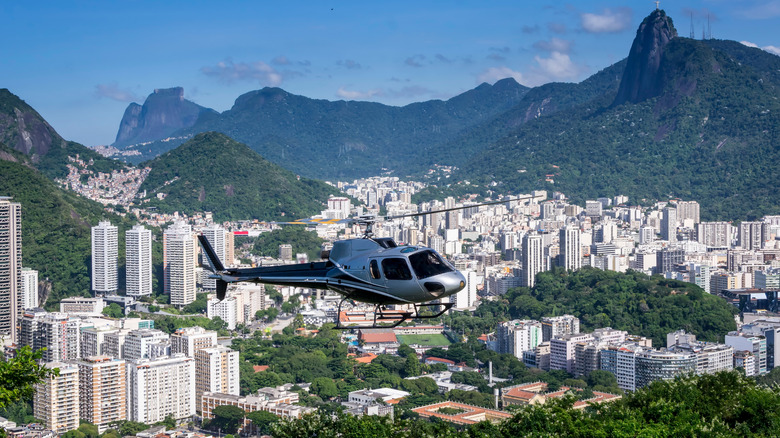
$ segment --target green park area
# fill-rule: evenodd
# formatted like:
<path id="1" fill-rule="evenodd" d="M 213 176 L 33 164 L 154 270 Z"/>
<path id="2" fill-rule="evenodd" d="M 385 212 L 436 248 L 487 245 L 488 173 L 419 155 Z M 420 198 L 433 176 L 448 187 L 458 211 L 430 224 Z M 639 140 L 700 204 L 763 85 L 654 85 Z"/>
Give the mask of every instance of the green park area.
<path id="1" fill-rule="evenodd" d="M 397 338 L 400 343 L 410 345 L 433 346 L 446 346 L 452 344 L 444 334 L 420 334 L 414 335 L 410 334 L 408 335 L 397 335 Z"/>

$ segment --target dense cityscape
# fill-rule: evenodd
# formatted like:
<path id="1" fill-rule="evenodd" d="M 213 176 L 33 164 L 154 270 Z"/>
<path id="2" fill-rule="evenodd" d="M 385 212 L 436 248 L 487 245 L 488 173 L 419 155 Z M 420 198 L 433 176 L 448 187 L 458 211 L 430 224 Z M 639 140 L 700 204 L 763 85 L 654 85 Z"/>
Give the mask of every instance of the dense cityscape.
<path id="1" fill-rule="evenodd" d="M 388 355 L 415 361 L 405 379 L 430 378 L 441 394 L 486 393 L 480 406 L 462 395 L 436 403 L 409 407 L 419 418 L 436 417 L 462 426 L 484 420 L 498 422 L 511 416 L 507 409 L 587 390 L 575 408 L 611 401 L 660 379 L 738 369 L 748 376 L 762 376 L 778 366 L 780 318 L 765 313 L 776 309 L 780 270 L 777 239 L 780 217 L 770 215 L 757 222 L 701 222 L 699 202 L 675 200 L 640 207 L 624 196 L 586 201 L 585 206 L 568 203 L 564 193 L 537 192 L 508 197 L 505 203 L 485 205 L 448 199 L 414 205 L 410 199 L 426 185 L 383 176 L 336 184 L 346 196 L 330 198 L 321 218 L 340 219 L 368 213 L 394 215 L 464 207 L 457 210 L 376 224 L 375 238 L 390 237 L 402 245 L 427 246 L 445 255 L 467 279 L 465 289 L 443 300 L 453 302 L 451 314 L 475 312 L 516 288 L 534 288 L 537 274 L 554 269 L 573 271 L 592 268 L 619 272 L 634 271 L 693 284 L 733 305 L 737 330 L 718 334 L 721 342 L 704 342 L 681 328 L 666 334 L 665 345 L 654 345 L 649 336 L 600 326 L 587 333 L 576 316 L 547 314 L 542 319 L 504 320 L 476 340 L 490 350 L 513 357 L 530 369 L 559 370 L 575 385 L 601 370 L 615 377 L 611 392 L 538 381 L 516 384 L 510 375 L 494 375 L 491 363 L 455 361 L 444 357 L 449 347 L 469 339 L 450 325 L 452 314 L 429 324 L 405 324 L 396 328 L 343 330 L 337 337 L 354 368 Z M 279 245 L 278 257 L 257 257 L 235 243 L 236 238 L 254 238 L 280 226 L 251 220 L 214 224 L 210 213 L 164 215 L 134 207 L 125 197 L 107 196 L 128 180 L 124 173 L 90 180 L 97 190 L 80 193 L 111 205 L 122 205 L 141 222 L 120 236 L 117 227 L 106 220 L 92 228 L 91 297 L 63 298 L 56 313 L 40 308 L 37 272 L 22 266 L 20 228 L 23 207 L 9 198 L 0 199 L 0 222 L 13 232 L 2 238 L 2 252 L 12 255 L 12 269 L 4 271 L 2 296 L 12 303 L 2 316 L 6 358 L 25 345 L 42 352 L 42 362 L 60 373 L 36 387 L 32 413 L 41 423 L 27 426 L 5 420 L 1 425 L 11 433 L 44 437 L 79 429 L 79 419 L 95 425 L 100 433 L 125 421 L 151 425 L 168 421 L 186 429 L 213 421 L 221 406 L 238 406 L 246 413 L 265 411 L 279 417 L 298 418 L 319 408 L 300 401 L 315 395 L 353 415 L 394 415 L 394 406 L 411 394 L 400 385 L 350 391 L 343 397 L 322 387 L 322 376 L 247 391 L 244 373 L 268 373 L 268 366 L 241 366 L 239 356 L 245 338 L 272 339 L 276 333 L 315 338 L 322 327 L 336 322 L 361 325 L 373 319 L 372 307 L 358 303 L 338 314 L 338 294 L 306 288 L 235 284 L 221 302 L 214 294 L 215 281 L 200 263 L 196 234 L 204 234 L 225 264 L 269 266 L 309 262 L 306 254 L 287 244 Z M 145 226 L 163 226 L 164 294 L 169 302 L 153 300 L 152 231 Z M 155 316 L 183 317 L 203 295 L 206 324 L 162 330 L 155 326 Z M 316 225 L 316 234 L 327 241 L 361 236 L 359 226 Z M 120 296 L 118 239 L 125 238 L 126 257 L 123 292 Z M 256 427 L 247 415 L 233 433 L 256 433 Z M 481 383 L 461 376 L 480 376 Z M 69 183 L 75 190 L 77 175 Z"/>

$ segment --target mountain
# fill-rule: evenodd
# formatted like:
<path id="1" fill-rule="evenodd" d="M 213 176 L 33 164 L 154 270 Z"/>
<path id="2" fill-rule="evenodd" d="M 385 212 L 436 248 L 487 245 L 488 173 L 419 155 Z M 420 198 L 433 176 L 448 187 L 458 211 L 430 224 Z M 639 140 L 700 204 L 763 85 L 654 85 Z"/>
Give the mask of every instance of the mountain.
<path id="1" fill-rule="evenodd" d="M 153 93 L 149 95 L 142 106 L 132 102 L 127 108 L 121 121 L 114 146 L 118 147 L 165 139 L 178 130 L 191 127 L 202 114 L 209 113 L 216 113 L 215 111 L 196 104 L 184 98 L 184 89 L 180 87 L 164 89 L 155 89 Z"/>
<path id="2" fill-rule="evenodd" d="M 79 156 L 86 161 L 92 161 L 91 170 L 102 172 L 108 172 L 122 167 L 122 163 L 104 157 L 80 144 L 64 140 L 40 114 L 25 102 L 7 89 L 0 89 L 0 143 L 5 145 L 30 157 L 30 163 L 51 179 L 64 177 L 67 173 L 66 165 L 69 156 Z"/>
<path id="3" fill-rule="evenodd" d="M 537 189 L 562 191 L 579 202 L 599 196 L 628 195 L 632 201 L 677 198 L 697 200 L 702 203 L 702 218 L 730 220 L 749 219 L 779 212 L 780 196 L 773 178 L 780 158 L 780 57 L 733 41 L 694 40 L 677 36 L 670 18 L 662 11 L 654 11 L 639 28 L 617 90 L 606 88 L 588 101 L 520 125 L 473 157 L 450 180 L 469 180 L 472 191 L 475 186 L 501 191 L 522 192 Z M 653 72 L 649 77 L 643 69 Z"/>
<path id="4" fill-rule="evenodd" d="M 320 178 L 343 178 L 376 175 L 389 169 L 407 173 L 410 169 L 422 170 L 434 162 L 439 163 L 443 161 L 438 145 L 453 139 L 471 127 L 487 121 L 516 105 L 529 89 L 510 79 L 504 79 L 492 85 L 485 84 L 445 101 L 435 100 L 396 107 L 369 102 L 316 100 L 292 94 L 278 88 L 267 88 L 247 93 L 237 98 L 232 108 L 220 114 L 204 113 L 191 128 L 180 130 L 170 135 L 177 137 L 187 137 L 200 132 L 218 131 L 246 144 L 269 160 L 302 175 Z M 177 146 L 177 141 L 158 142 L 137 147 L 146 159 Z"/>
<path id="5" fill-rule="evenodd" d="M 90 239 L 90 227 L 97 224 L 100 219 L 107 219 L 118 225 L 122 223 L 122 219 L 106 213 L 102 205 L 61 189 L 35 168 L 30 158 L 24 154 L 0 144 L 0 196 L 13 196 L 12 202 L 19 202 L 22 207 L 22 243 L 23 265 L 39 271 L 39 294 L 42 304 L 47 298 L 48 308 L 54 308 L 62 297 L 88 294 L 90 287 L 89 269 L 91 252 Z"/>
<path id="6" fill-rule="evenodd" d="M 262 220 L 283 219 L 288 220 L 309 217 L 325 209 L 328 196 L 339 194 L 336 188 L 321 182 L 301 177 L 266 160 L 248 147 L 221 133 L 209 132 L 195 135 L 191 140 L 151 161 L 144 164 L 152 169 L 139 190 L 147 191 L 146 206 L 156 207 L 161 211 L 171 213 L 175 211 L 212 211 L 217 221 L 257 218 Z"/>

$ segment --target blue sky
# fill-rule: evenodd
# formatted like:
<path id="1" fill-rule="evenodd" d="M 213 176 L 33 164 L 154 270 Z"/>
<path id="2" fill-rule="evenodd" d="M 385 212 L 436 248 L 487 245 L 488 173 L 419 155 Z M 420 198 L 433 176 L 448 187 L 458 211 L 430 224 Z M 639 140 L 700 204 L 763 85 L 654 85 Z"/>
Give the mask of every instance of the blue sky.
<path id="1" fill-rule="evenodd" d="M 640 21 L 656 7 L 653 1 L 585 1 L 571 2 L 504 0 L 444 1 L 180 1 L 33 1 L 0 3 L 0 87 L 8 88 L 38 110 L 63 137 L 89 146 L 112 143 L 128 102 L 142 102 L 155 88 L 184 87 L 186 98 L 219 111 L 228 110 L 239 95 L 269 85 L 308 97 L 331 100 L 368 100 L 393 105 L 451 97 L 485 83 L 512 76 L 528 87 L 554 81 L 578 82 L 626 56 Z M 710 16 L 712 37 L 742 41 L 780 54 L 780 0 L 694 0 L 686 2 L 662 1 L 660 5 L 672 17 L 681 36 L 689 36 L 692 18 L 697 39 Z"/>

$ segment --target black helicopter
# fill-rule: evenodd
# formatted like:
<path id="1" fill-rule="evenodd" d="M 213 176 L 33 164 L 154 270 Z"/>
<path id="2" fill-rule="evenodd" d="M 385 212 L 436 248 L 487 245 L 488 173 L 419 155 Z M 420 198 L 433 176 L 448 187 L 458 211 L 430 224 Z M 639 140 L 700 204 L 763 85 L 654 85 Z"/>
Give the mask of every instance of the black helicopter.
<path id="1" fill-rule="evenodd" d="M 209 277 L 216 279 L 217 297 L 220 301 L 225 298 L 228 283 L 245 281 L 268 284 L 329 290 L 335 291 L 343 297 L 338 306 L 336 329 L 363 328 L 391 328 L 411 319 L 425 319 L 438 317 L 451 308 L 454 303 L 431 303 L 436 300 L 455 294 L 466 286 L 465 277 L 433 249 L 421 246 L 407 245 L 398 246 L 392 238 L 374 238 L 373 226 L 377 221 L 419 216 L 487 205 L 506 203 L 510 201 L 526 200 L 532 198 L 517 198 L 425 212 L 379 218 L 375 216 L 364 216 L 346 219 L 306 219 L 290 222 L 275 222 L 275 224 L 313 225 L 322 224 L 358 224 L 366 229 L 363 238 L 348 239 L 334 242 L 332 250 L 322 252 L 324 261 L 290 265 L 250 268 L 226 268 L 219 259 L 209 241 L 201 233 L 198 237 L 209 263 L 203 265 L 214 273 Z M 347 299 L 375 304 L 373 325 L 366 327 L 342 326 L 340 319 L 342 305 Z M 386 306 L 397 304 L 413 305 L 414 311 L 387 311 Z M 420 313 L 420 310 L 441 306 L 437 313 Z M 391 323 L 377 326 L 378 321 Z"/>

